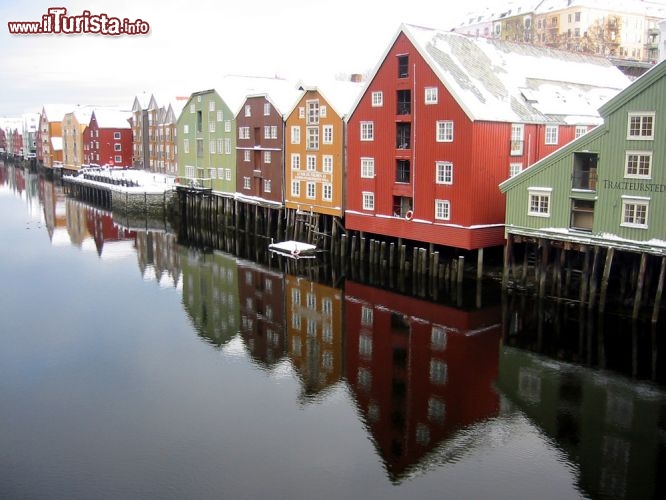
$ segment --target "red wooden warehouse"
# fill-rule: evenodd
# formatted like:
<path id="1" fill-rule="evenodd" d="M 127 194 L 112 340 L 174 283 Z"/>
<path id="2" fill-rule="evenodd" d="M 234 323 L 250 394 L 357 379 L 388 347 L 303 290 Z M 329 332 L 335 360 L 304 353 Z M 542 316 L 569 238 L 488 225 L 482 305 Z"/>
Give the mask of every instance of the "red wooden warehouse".
<path id="1" fill-rule="evenodd" d="M 89 164 L 106 165 L 113 167 L 129 167 L 133 165 L 132 158 L 133 134 L 129 120 L 131 116 L 131 112 L 100 108 L 93 112 L 89 124 L 84 133 L 83 139 L 84 143 L 84 161 Z"/>
<path id="2" fill-rule="evenodd" d="M 503 245 L 505 201 L 498 184 L 601 122 L 596 109 L 630 83 L 626 77 L 606 59 L 491 39 L 477 38 L 402 24 L 347 119 L 347 165 L 345 226 L 350 230 L 470 250 Z"/>

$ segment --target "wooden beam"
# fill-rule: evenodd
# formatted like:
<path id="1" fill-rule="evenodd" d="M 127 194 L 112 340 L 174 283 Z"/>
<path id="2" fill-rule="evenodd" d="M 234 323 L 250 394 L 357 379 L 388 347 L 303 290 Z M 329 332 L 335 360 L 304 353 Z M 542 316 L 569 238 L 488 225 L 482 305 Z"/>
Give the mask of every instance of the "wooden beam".
<path id="1" fill-rule="evenodd" d="M 632 319 L 637 319 L 639 314 L 645 277 L 645 273 L 647 262 L 647 254 L 642 252 L 639 270 L 637 278 L 637 283 L 633 310 L 632 315 Z"/>
<path id="2" fill-rule="evenodd" d="M 605 308 L 606 296 L 610 274 L 614 253 L 614 248 L 610 247 L 607 252 L 605 264 L 602 279 L 599 307 L 601 313 Z"/>
<path id="3" fill-rule="evenodd" d="M 652 317 L 651 319 L 653 324 L 657 324 L 662 297 L 666 272 L 666 257 L 661 257 L 661 265 L 657 288 L 656 294 L 655 296 Z"/>

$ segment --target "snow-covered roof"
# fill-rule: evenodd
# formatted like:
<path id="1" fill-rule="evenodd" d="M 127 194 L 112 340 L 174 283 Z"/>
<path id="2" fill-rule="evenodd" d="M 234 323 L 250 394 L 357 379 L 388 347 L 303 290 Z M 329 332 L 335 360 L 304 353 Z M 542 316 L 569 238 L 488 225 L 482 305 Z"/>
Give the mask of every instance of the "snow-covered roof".
<path id="1" fill-rule="evenodd" d="M 107 129 L 127 129 L 131 128 L 128 120 L 132 117 L 131 112 L 123 111 L 112 109 L 101 108 L 94 110 L 94 116 L 97 122 L 98 128 Z"/>
<path id="2" fill-rule="evenodd" d="M 50 136 L 52 148 L 55 151 L 62 151 L 63 147 L 63 141 L 62 137 L 58 136 Z"/>
<path id="3" fill-rule="evenodd" d="M 234 115 L 237 115 L 248 96 L 257 95 L 271 95 L 275 94 L 277 99 L 279 94 L 284 91 L 284 86 L 291 84 L 284 79 L 273 77 L 265 77 L 234 75 L 226 75 L 215 85 L 215 90 L 230 109 Z"/>
<path id="4" fill-rule="evenodd" d="M 344 119 L 351 110 L 353 106 L 360 96 L 365 86 L 365 82 L 358 82 L 347 80 L 318 80 L 310 85 L 306 82 L 303 82 L 299 85 L 303 92 L 312 91 L 317 91 L 328 103 L 340 117 Z"/>
<path id="5" fill-rule="evenodd" d="M 143 110 L 148 109 L 148 107 L 152 97 L 152 94 L 145 92 L 145 91 L 135 96 L 133 107 L 135 110 L 138 104 L 139 109 Z"/>
<path id="6" fill-rule="evenodd" d="M 627 13 L 660 17 L 666 16 L 666 5 L 649 1 L 635 0 L 544 0 L 535 8 L 535 13 L 542 14 L 579 7 L 594 9 L 606 12 Z"/>
<path id="7" fill-rule="evenodd" d="M 630 79 L 605 58 L 492 39 L 470 37 L 456 33 L 403 24 L 398 33 L 404 32 L 458 103 L 472 120 L 523 122 L 600 123 L 598 108 L 630 84 Z"/>
<path id="8" fill-rule="evenodd" d="M 65 115 L 73 111 L 75 107 L 74 105 L 60 104 L 45 104 L 43 107 L 43 113 L 45 113 L 47 118 L 49 122 L 58 122 L 62 121 Z"/>

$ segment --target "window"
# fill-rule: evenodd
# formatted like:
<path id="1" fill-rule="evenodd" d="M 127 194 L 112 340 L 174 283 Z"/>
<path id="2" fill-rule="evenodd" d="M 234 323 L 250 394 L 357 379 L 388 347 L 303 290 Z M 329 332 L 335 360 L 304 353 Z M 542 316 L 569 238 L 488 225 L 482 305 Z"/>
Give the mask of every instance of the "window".
<path id="1" fill-rule="evenodd" d="M 209 101 L 209 111 L 213 112 L 214 110 L 215 112 L 215 101 Z"/>
<path id="2" fill-rule="evenodd" d="M 408 67 L 409 69 L 409 60 L 408 55 L 398 55 L 398 78 L 407 78 L 409 75 Z"/>
<path id="3" fill-rule="evenodd" d="M 184 139 L 183 147 L 183 151 L 185 154 L 189 154 L 189 141 L 188 139 Z"/>
<path id="4" fill-rule="evenodd" d="M 533 216 L 546 217 L 550 217 L 549 207 L 550 209 L 550 197 L 552 189 L 548 188 L 541 188 L 535 189 L 529 188 L 529 199 L 528 214 Z"/>
<path id="5" fill-rule="evenodd" d="M 215 126 L 216 122 L 214 121 L 209 121 L 208 124 L 209 125 L 208 130 L 209 132 L 214 133 L 215 131 Z"/>
<path id="6" fill-rule="evenodd" d="M 438 100 L 438 88 L 436 87 L 426 87 L 425 90 L 425 104 L 436 104 Z"/>
<path id="7" fill-rule="evenodd" d="M 558 142 L 558 126 L 548 125 L 550 126 L 546 126 L 545 133 L 545 144 L 550 145 L 556 145 Z"/>
<path id="8" fill-rule="evenodd" d="M 291 192 L 292 196 L 296 197 L 300 197 L 300 181 L 292 181 L 291 186 Z"/>
<path id="9" fill-rule="evenodd" d="M 225 126 L 224 127 L 226 133 L 231 132 L 231 122 L 230 120 L 226 120 L 225 122 Z"/>
<path id="10" fill-rule="evenodd" d="M 263 112 L 264 116 L 269 116 L 270 114 L 270 109 L 271 107 L 270 103 L 266 102 L 263 106 Z"/>
<path id="11" fill-rule="evenodd" d="M 313 127 L 307 127 L 307 146 L 306 144 L 308 150 L 319 150 L 319 127 L 315 126 Z"/>
<path id="12" fill-rule="evenodd" d="M 327 108 L 325 105 L 321 105 L 320 108 L 319 113 L 321 118 L 326 118 L 327 116 Z"/>
<path id="13" fill-rule="evenodd" d="M 231 140 L 230 138 L 226 138 L 224 139 L 225 153 L 227 155 L 231 154 Z"/>
<path id="14" fill-rule="evenodd" d="M 209 153 L 214 154 L 216 150 L 215 149 L 216 145 L 216 141 L 212 140 L 210 141 L 209 142 Z"/>
<path id="15" fill-rule="evenodd" d="M 219 179 L 223 179 L 224 177 L 224 168 L 217 168 L 217 175 Z"/>
<path id="16" fill-rule="evenodd" d="M 194 114 L 195 112 L 195 104 L 193 103 L 191 104 L 190 105 L 190 113 Z"/>
<path id="17" fill-rule="evenodd" d="M 117 164 L 121 164 L 122 162 L 122 157 L 117 155 L 115 155 L 114 158 L 114 162 Z"/>
<path id="18" fill-rule="evenodd" d="M 411 178 L 410 175 L 410 164 L 409 160 L 400 159 L 396 161 L 396 182 L 401 183 L 409 183 Z"/>
<path id="19" fill-rule="evenodd" d="M 332 201 L 332 184 L 330 183 L 323 183 L 322 186 L 322 197 L 324 201 Z"/>
<path id="20" fill-rule="evenodd" d="M 322 171 L 325 173 L 332 173 L 333 169 L 333 156 L 331 155 L 324 155 L 322 158 Z"/>
<path id="21" fill-rule="evenodd" d="M 113 138 L 115 139 L 113 140 L 120 140 L 121 138 L 121 133 L 119 132 L 114 132 Z"/>
<path id="22" fill-rule="evenodd" d="M 270 133 L 271 135 L 270 129 L 271 127 L 267 125 L 265 126 L 264 127 L 264 139 L 270 139 Z"/>
<path id="23" fill-rule="evenodd" d="M 436 138 L 437 142 L 453 142 L 453 121 L 436 121 Z"/>
<path id="24" fill-rule="evenodd" d="M 299 126 L 292 126 L 291 129 L 291 143 L 294 144 L 300 144 L 301 136 L 301 130 Z"/>
<path id="25" fill-rule="evenodd" d="M 632 178 L 650 178 L 651 174 L 651 168 L 652 152 L 636 152 L 630 151 L 626 153 L 625 173 L 625 177 Z"/>
<path id="26" fill-rule="evenodd" d="M 250 117 L 251 115 L 251 106 L 248 104 L 246 104 L 244 108 L 244 114 L 246 117 Z"/>
<path id="27" fill-rule="evenodd" d="M 450 201 L 446 200 L 435 200 L 435 219 L 440 220 L 450 220 Z"/>
<path id="28" fill-rule="evenodd" d="M 306 169 L 309 171 L 316 171 L 317 159 L 318 158 L 314 155 L 307 155 L 306 158 Z"/>
<path id="29" fill-rule="evenodd" d="M 271 191 L 271 180 L 267 179 L 264 179 L 263 184 L 263 191 L 266 193 L 270 193 Z"/>
<path id="30" fill-rule="evenodd" d="M 251 178 L 249 177 L 244 177 L 243 180 L 243 188 L 246 189 L 250 189 L 251 187 Z"/>
<path id="31" fill-rule="evenodd" d="M 628 126 L 627 139 L 640 140 L 650 140 L 654 139 L 654 132 L 653 128 L 654 124 L 655 112 L 650 113 L 629 113 L 628 118 Z"/>
<path id="32" fill-rule="evenodd" d="M 292 170 L 300 170 L 300 154 L 295 153 L 291 153 L 291 166 Z"/>
<path id="33" fill-rule="evenodd" d="M 270 127 L 271 131 L 270 132 L 270 138 L 273 139 L 277 139 L 277 130 L 278 130 L 277 126 L 274 125 Z"/>
<path id="34" fill-rule="evenodd" d="M 271 151 L 264 151 L 264 155 L 263 153 L 264 159 L 264 163 L 266 164 L 270 164 L 271 162 Z"/>
<path id="35" fill-rule="evenodd" d="M 215 139 L 216 147 L 216 151 L 218 154 L 222 154 L 224 150 L 224 143 L 222 139 L 217 139 L 216 141 Z"/>
<path id="36" fill-rule="evenodd" d="M 301 106 L 300 108 L 299 106 L 299 119 L 304 119 L 305 117 L 305 108 Z"/>
<path id="37" fill-rule="evenodd" d="M 623 217 L 621 225 L 626 227 L 647 228 L 647 222 L 649 198 L 634 198 L 626 196 L 622 196 L 623 210 Z"/>
<path id="38" fill-rule="evenodd" d="M 238 132 L 239 130 L 239 139 L 249 139 L 250 137 L 250 128 L 248 127 L 239 127 Z"/>
<path id="39" fill-rule="evenodd" d="M 310 199 L 314 199 L 316 194 L 315 187 L 315 182 L 310 182 L 310 181 L 306 183 L 306 197 Z"/>
<path id="40" fill-rule="evenodd" d="M 310 125 L 315 125 L 319 123 L 320 112 L 319 107 L 319 100 L 308 100 L 306 102 L 307 112 L 306 123 Z"/>
<path id="41" fill-rule="evenodd" d="M 251 160 L 251 151 L 249 150 L 244 150 L 244 162 L 250 162 Z"/>
<path id="42" fill-rule="evenodd" d="M 208 171 L 208 177 L 212 179 L 215 179 L 217 175 L 215 174 L 217 173 L 215 168 L 209 168 Z"/>
<path id="43" fill-rule="evenodd" d="M 453 164 L 450 162 L 436 162 L 436 184 L 453 184 Z"/>
<path id="44" fill-rule="evenodd" d="M 511 129 L 511 133 L 510 154 L 514 156 L 519 156 L 523 154 L 524 134 L 524 124 L 512 124 Z"/>
<path id="45" fill-rule="evenodd" d="M 326 144 L 332 144 L 333 142 L 333 126 L 331 125 L 324 125 L 323 128 L 323 143 Z"/>
<path id="46" fill-rule="evenodd" d="M 360 122 L 361 131 L 361 135 L 360 140 L 363 141 L 374 141 L 374 122 Z"/>
<path id="47" fill-rule="evenodd" d="M 231 168 L 230 170 L 229 168 L 225 170 L 225 177 L 227 181 L 230 181 L 231 179 Z"/>
<path id="48" fill-rule="evenodd" d="M 223 120 L 223 112 L 220 110 L 218 110 L 216 114 L 216 119 L 218 122 L 222 122 Z"/>
<path id="49" fill-rule="evenodd" d="M 583 126 L 579 125 L 575 127 L 575 138 L 581 137 L 583 135 L 587 133 L 587 126 L 581 125 Z"/>
<path id="50" fill-rule="evenodd" d="M 374 178 L 374 158 L 361 158 L 361 178 Z"/>
<path id="51" fill-rule="evenodd" d="M 509 177 L 512 177 L 516 175 L 522 171 L 522 163 L 510 163 L 509 170 Z"/>
<path id="52" fill-rule="evenodd" d="M 362 197 L 363 209 L 366 210 L 374 210 L 374 193 L 370 192 L 364 192 L 362 193 Z"/>
<path id="53" fill-rule="evenodd" d="M 383 105 L 383 92 L 381 91 L 373 91 L 371 95 L 371 106 L 374 107 L 382 107 Z"/>
<path id="54" fill-rule="evenodd" d="M 114 151 L 120 151 L 122 150 L 121 145 L 122 144 L 114 144 Z"/>

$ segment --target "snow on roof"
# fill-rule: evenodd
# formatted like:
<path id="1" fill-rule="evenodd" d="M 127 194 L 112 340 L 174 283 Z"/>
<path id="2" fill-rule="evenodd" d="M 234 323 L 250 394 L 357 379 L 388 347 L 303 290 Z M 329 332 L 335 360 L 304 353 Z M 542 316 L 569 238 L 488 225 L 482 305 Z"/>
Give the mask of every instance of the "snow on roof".
<path id="1" fill-rule="evenodd" d="M 127 129 L 131 128 L 128 120 L 132 117 L 132 113 L 127 111 L 122 111 L 115 109 L 105 109 L 101 108 L 99 109 L 95 109 L 93 114 L 97 122 L 98 128 L 107 129 Z"/>
<path id="2" fill-rule="evenodd" d="M 631 13 L 639 15 L 650 15 L 663 18 L 666 13 L 666 5 L 648 1 L 636 0 L 545 0 L 535 7 L 535 13 L 538 14 L 569 9 L 579 7 L 584 7 L 592 9 L 597 9 L 604 12 Z"/>
<path id="3" fill-rule="evenodd" d="M 144 91 L 144 92 L 141 93 L 135 96 L 135 102 L 134 100 L 135 105 L 138 101 L 139 107 L 143 110 L 147 109 L 151 100 L 152 96 L 152 94 L 148 93 Z"/>
<path id="4" fill-rule="evenodd" d="M 570 116 L 589 117 L 588 123 L 599 123 L 598 108 L 630 84 L 630 79 L 605 58 L 492 39 L 470 37 L 456 33 L 403 24 L 401 30 L 412 42 L 449 91 L 472 120 L 524 122 L 555 122 L 570 123 Z"/>
<path id="5" fill-rule="evenodd" d="M 50 136 L 52 148 L 55 151 L 62 151 L 63 147 L 63 141 L 62 137 L 56 136 Z"/>
<path id="6" fill-rule="evenodd" d="M 317 91 L 328 103 L 336 112 L 340 117 L 344 119 L 352 109 L 353 104 L 357 101 L 367 82 L 356 82 L 348 80 L 318 80 L 311 86 L 302 82 L 301 87 L 304 92 L 311 91 Z"/>
<path id="7" fill-rule="evenodd" d="M 245 76 L 241 75 L 227 75 L 215 86 L 215 90 L 230 109 L 234 115 L 237 115 L 248 96 L 259 95 L 276 95 L 276 99 L 281 98 L 277 95 L 283 92 L 284 85 L 290 85 L 289 81 L 275 77 Z"/>
<path id="8" fill-rule="evenodd" d="M 59 122 L 63 120 L 64 116 L 68 113 L 72 112 L 75 107 L 74 105 L 60 104 L 45 104 L 43 107 L 43 113 L 45 113 L 47 118 L 49 122 Z"/>

